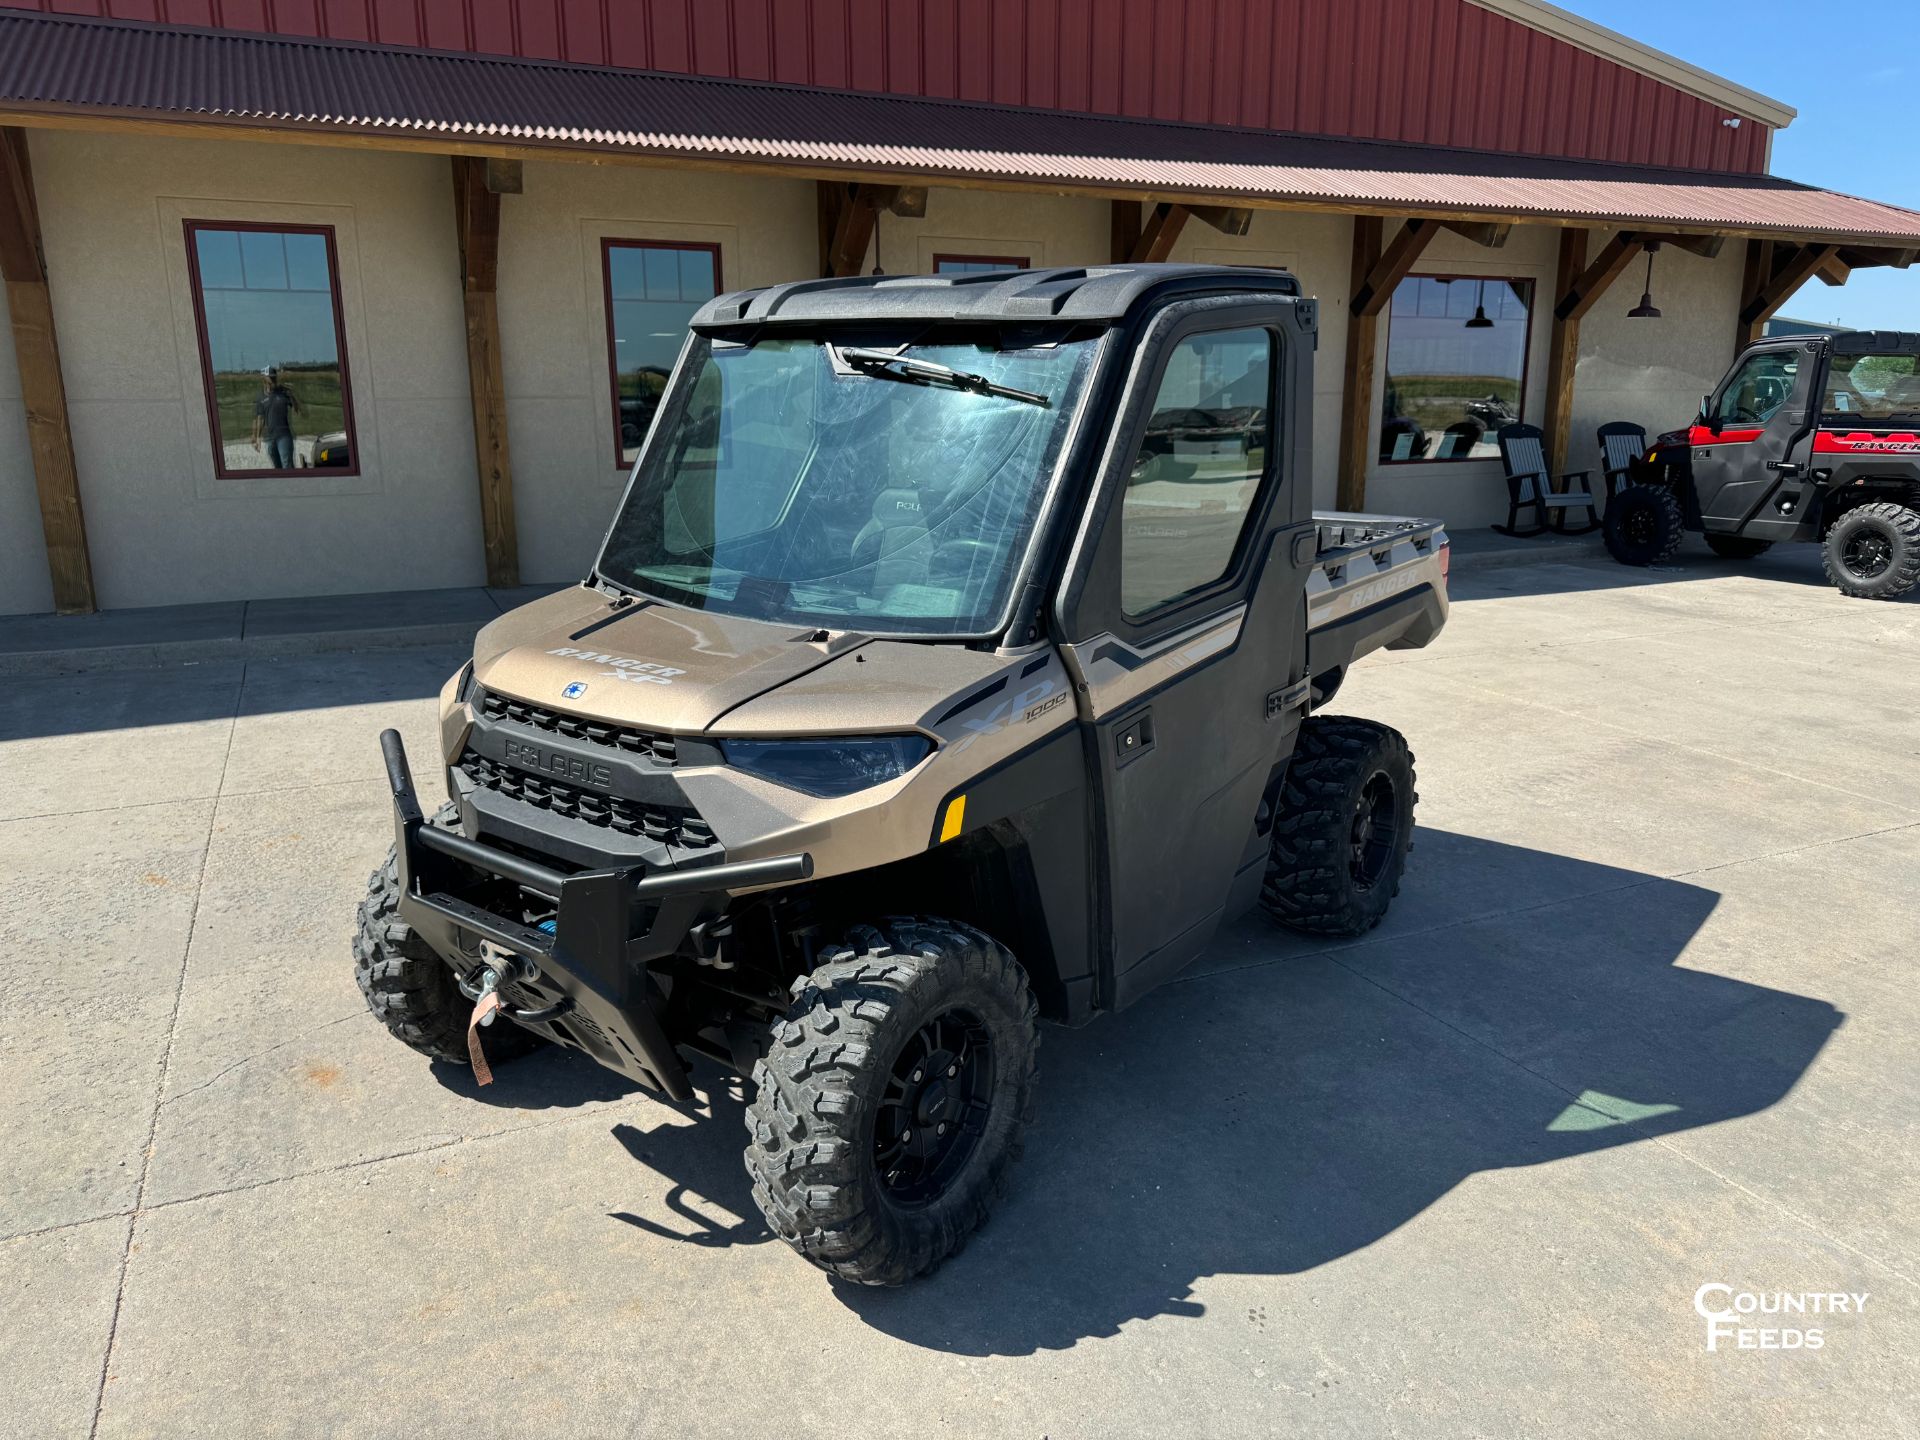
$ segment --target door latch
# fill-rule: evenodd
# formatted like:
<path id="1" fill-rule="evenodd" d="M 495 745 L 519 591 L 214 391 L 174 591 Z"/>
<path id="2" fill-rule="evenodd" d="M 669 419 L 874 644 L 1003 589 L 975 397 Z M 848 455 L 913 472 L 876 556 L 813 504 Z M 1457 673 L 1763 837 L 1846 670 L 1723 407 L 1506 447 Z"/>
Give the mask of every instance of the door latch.
<path id="1" fill-rule="evenodd" d="M 1766 469 L 1792 475 L 1800 473 L 1802 466 L 1797 462 L 1775 460 L 1765 462 Z"/>

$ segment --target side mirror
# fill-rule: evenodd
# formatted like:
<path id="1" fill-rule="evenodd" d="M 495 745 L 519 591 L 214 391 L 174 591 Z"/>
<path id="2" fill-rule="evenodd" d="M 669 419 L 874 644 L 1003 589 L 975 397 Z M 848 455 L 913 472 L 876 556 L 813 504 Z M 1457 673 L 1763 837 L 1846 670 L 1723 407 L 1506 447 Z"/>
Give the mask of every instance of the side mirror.
<path id="1" fill-rule="evenodd" d="M 1714 413 L 1712 394 L 1703 395 L 1697 423 L 1707 428 L 1716 435 L 1720 433 L 1721 427 L 1720 421 Z"/>

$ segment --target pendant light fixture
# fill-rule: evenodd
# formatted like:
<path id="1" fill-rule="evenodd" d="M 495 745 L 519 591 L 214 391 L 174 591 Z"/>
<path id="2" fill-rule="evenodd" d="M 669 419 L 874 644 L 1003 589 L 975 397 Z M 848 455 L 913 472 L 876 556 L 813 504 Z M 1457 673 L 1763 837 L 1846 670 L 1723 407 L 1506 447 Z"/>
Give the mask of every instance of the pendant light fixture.
<path id="1" fill-rule="evenodd" d="M 1465 328 L 1481 329 L 1494 327 L 1494 321 L 1487 316 L 1484 304 L 1484 281 L 1480 281 L 1477 286 L 1476 297 L 1477 301 L 1475 315 L 1465 323 Z"/>
<path id="2" fill-rule="evenodd" d="M 1648 260 L 1648 265 L 1644 291 L 1639 304 L 1628 312 L 1628 318 L 1660 318 L 1662 313 L 1652 302 L 1651 291 L 1651 276 L 1654 252 L 1659 248 L 1658 242 L 1649 241 L 1645 246 Z"/>

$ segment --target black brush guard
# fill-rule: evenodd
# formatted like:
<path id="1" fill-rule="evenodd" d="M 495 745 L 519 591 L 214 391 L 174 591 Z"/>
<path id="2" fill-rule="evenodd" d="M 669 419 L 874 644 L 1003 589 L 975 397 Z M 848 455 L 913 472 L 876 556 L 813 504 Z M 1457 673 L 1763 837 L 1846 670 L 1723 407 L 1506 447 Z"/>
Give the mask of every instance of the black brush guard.
<path id="1" fill-rule="evenodd" d="M 401 916 L 458 971 L 462 934 L 479 937 L 529 960 L 539 971 L 539 984 L 564 998 L 539 1012 L 549 1018 L 528 1027 L 587 1052 L 600 1062 L 680 1102 L 692 1096 L 685 1067 L 656 1014 L 645 963 L 677 952 L 697 918 L 720 908 L 730 892 L 754 886 L 807 880 L 813 871 L 810 854 L 650 871 L 643 865 L 566 875 L 536 862 L 427 824 L 416 796 L 401 736 L 390 728 L 379 737 L 394 807 Z M 474 871 L 511 882 L 555 902 L 556 922 L 552 934 L 482 908 L 460 897 L 473 889 Z"/>

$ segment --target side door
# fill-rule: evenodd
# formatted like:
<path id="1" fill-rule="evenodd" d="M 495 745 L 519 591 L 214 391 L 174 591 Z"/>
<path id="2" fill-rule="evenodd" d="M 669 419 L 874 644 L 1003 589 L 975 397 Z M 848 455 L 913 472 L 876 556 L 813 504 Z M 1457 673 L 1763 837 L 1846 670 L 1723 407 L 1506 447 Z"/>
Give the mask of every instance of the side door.
<path id="1" fill-rule="evenodd" d="M 1151 319 L 1138 347 L 1056 606 L 1094 783 L 1101 1005 L 1124 1006 L 1185 965 L 1209 943 L 1237 881 L 1261 860 L 1255 825 L 1277 757 L 1286 753 L 1302 712 L 1291 693 L 1305 690 L 1305 565 L 1313 556 L 1307 429 L 1312 307 L 1242 297 L 1228 304 L 1200 301 L 1169 306 Z"/>
<path id="2" fill-rule="evenodd" d="M 1801 340 L 1785 340 L 1749 350 L 1729 373 L 1690 436 L 1693 482 L 1705 529 L 1719 533 L 1740 533 L 1759 538 L 1790 538 L 1798 522 L 1768 502 L 1797 497 L 1807 482 L 1812 426 L 1811 408 L 1820 366 L 1820 346 Z"/>

